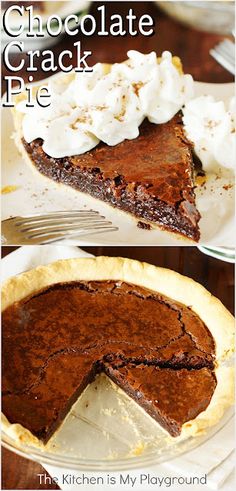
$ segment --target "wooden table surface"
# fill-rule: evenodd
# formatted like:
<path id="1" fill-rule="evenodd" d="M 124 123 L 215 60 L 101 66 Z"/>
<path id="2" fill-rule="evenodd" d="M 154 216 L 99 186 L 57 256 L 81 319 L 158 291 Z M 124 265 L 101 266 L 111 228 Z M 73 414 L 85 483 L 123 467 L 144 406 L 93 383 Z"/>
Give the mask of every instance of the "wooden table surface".
<path id="1" fill-rule="evenodd" d="M 137 16 L 147 13 L 151 14 L 155 19 L 156 29 L 155 35 L 145 38 L 138 36 L 134 37 L 128 36 L 122 38 L 116 37 L 109 39 L 95 36 L 82 39 L 83 49 L 93 50 L 92 62 L 115 62 L 125 60 L 127 49 L 136 49 L 146 53 L 155 50 L 159 55 L 163 50 L 169 50 L 173 53 L 179 55 L 182 59 L 185 71 L 191 73 L 196 80 L 207 82 L 216 82 L 220 83 L 233 81 L 233 77 L 217 64 L 209 55 L 209 49 L 222 39 L 220 35 L 205 33 L 188 28 L 172 20 L 158 10 L 152 2 L 133 2 L 128 4 L 124 2 L 107 2 L 107 11 L 110 16 L 113 12 L 126 13 L 128 8 L 132 7 Z M 234 277 L 233 266 L 231 265 L 203 255 L 194 247 L 160 247 L 156 248 L 128 247 L 123 248 L 117 247 L 91 247 L 85 249 L 94 254 L 118 255 L 144 260 L 148 262 L 173 269 L 191 277 L 205 285 L 212 293 L 219 297 L 228 308 L 233 312 L 233 305 L 234 289 L 233 285 Z M 2 455 L 2 489 L 33 489 L 58 489 L 56 485 L 47 486 L 39 485 L 37 474 L 44 471 L 39 464 L 22 458 L 4 449 Z M 57 54 L 64 49 L 71 48 L 71 38 L 64 36 L 53 50 Z M 40 71 L 34 75 L 35 80 L 44 78 L 45 74 Z M 15 248 L 4 247 L 2 252 L 3 256 Z M 94 1 L 91 9 L 94 14 L 99 3 Z M 24 72 L 17 74 L 26 80 L 26 66 Z M 1 74 L 7 75 L 7 71 L 4 66 Z M 79 41 L 79 37 L 72 42 Z"/>

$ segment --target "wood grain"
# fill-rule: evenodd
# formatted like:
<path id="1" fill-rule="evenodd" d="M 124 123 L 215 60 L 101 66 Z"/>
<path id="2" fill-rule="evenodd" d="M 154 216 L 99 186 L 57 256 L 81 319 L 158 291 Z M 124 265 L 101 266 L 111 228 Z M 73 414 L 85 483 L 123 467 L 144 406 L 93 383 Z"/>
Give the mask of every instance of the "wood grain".
<path id="1" fill-rule="evenodd" d="M 53 484 L 45 484 L 39 485 L 39 479 L 38 474 L 43 474 L 48 475 L 41 465 L 37 463 L 21 457 L 3 448 L 2 453 L 2 490 L 55 490 L 60 489 L 57 485 Z"/>

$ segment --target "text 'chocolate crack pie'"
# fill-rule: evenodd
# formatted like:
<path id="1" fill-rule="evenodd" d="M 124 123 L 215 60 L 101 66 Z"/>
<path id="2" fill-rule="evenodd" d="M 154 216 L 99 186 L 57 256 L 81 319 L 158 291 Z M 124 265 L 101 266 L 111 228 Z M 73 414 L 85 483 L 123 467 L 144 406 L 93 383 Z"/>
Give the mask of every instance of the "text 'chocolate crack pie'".
<path id="1" fill-rule="evenodd" d="M 3 312 L 2 316 L 3 334 L 3 411 L 9 425 L 19 424 L 39 440 L 46 443 L 58 428 L 83 390 L 100 372 L 104 372 L 143 408 L 173 437 L 180 435 L 183 427 L 196 419 L 201 412 L 208 411 L 218 389 L 218 398 L 222 387 L 218 385 L 217 370 L 220 360 L 232 352 L 233 328 L 232 317 L 223 306 L 199 285 L 176 273 L 133 261 L 115 258 L 97 258 L 62 261 L 34 270 L 9 280 L 3 290 Z M 167 295 L 177 288 L 178 294 L 188 297 L 187 287 L 193 297 L 193 304 L 185 304 Z M 205 321 L 193 308 L 200 298 L 201 308 L 207 313 Z M 220 318 L 221 332 L 216 320 Z M 223 334 L 221 346 L 217 343 Z"/>

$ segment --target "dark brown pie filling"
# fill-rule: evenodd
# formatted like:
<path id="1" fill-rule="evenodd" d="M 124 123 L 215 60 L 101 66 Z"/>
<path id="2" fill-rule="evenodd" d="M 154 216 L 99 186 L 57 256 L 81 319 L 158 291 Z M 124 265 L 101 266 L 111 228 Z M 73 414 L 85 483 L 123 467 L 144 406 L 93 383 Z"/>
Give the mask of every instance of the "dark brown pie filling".
<path id="1" fill-rule="evenodd" d="M 106 202 L 115 207 L 130 213 L 136 217 L 158 225 L 165 229 L 179 233 L 198 242 L 200 235 L 198 225 L 200 215 L 195 206 L 195 200 L 193 176 L 193 161 L 192 146 L 185 136 L 180 112 L 169 122 L 158 125 L 149 123 L 147 120 L 141 125 L 139 137 L 133 140 L 126 140 L 116 146 L 110 147 L 102 143 L 92 150 L 83 154 L 72 157 L 58 158 L 49 157 L 43 150 L 43 142 L 40 138 L 28 144 L 23 138 L 23 144 L 33 163 L 40 172 L 55 181 L 69 185 L 80 191 L 90 194 L 94 197 Z M 139 221 L 139 227 L 148 228 Z"/>
<path id="2" fill-rule="evenodd" d="M 103 371 L 132 397 L 173 436 L 179 435 L 183 424 L 196 416 L 208 406 L 216 386 L 214 367 L 215 345 L 211 334 L 202 321 L 190 308 L 149 290 L 122 282 L 103 281 L 99 282 L 77 282 L 54 285 L 12 305 L 3 312 L 2 326 L 3 340 L 3 412 L 11 423 L 20 423 L 44 442 L 48 441 L 87 384 L 91 382 L 99 372 Z"/>

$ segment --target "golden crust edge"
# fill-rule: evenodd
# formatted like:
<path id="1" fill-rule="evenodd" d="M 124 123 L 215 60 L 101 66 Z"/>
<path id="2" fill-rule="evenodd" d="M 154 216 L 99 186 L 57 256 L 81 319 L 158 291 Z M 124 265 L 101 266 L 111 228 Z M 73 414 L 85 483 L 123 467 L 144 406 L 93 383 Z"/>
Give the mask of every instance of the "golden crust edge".
<path id="1" fill-rule="evenodd" d="M 6 417 L 2 412 L 1 414 L 1 421 L 2 431 L 4 431 L 8 437 L 9 437 L 15 440 L 18 445 L 24 444 L 27 445 L 33 445 L 40 448 L 45 448 L 44 444 L 26 428 L 20 424 L 16 423 L 10 423 Z"/>
<path id="2" fill-rule="evenodd" d="M 199 436 L 205 433 L 206 429 L 213 426 L 218 423 L 223 416 L 227 408 L 228 408 L 234 404 L 235 396 L 234 390 L 235 386 L 235 382 L 234 367 L 230 366 L 230 367 L 220 365 L 215 369 L 215 373 L 217 381 L 217 385 L 209 405 L 206 410 L 201 412 L 196 418 L 185 423 L 182 428 L 181 437 Z"/>

